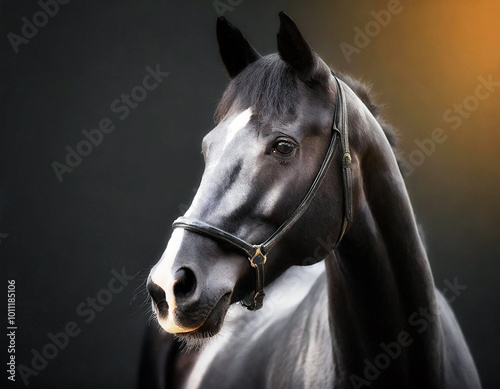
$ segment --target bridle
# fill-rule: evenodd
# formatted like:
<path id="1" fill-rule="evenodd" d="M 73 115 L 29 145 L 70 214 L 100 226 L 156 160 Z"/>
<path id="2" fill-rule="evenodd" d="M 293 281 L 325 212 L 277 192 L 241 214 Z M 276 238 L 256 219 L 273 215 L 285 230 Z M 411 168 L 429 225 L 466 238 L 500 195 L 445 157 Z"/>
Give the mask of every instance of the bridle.
<path id="1" fill-rule="evenodd" d="M 174 221 L 172 228 L 182 228 L 208 237 L 217 241 L 222 241 L 243 252 L 247 255 L 250 264 L 256 271 L 255 291 L 251 302 L 241 301 L 250 310 L 257 310 L 263 307 L 264 291 L 264 266 L 270 251 L 284 236 L 300 218 L 307 209 L 315 196 L 327 172 L 336 148 L 336 138 L 339 137 L 342 155 L 344 210 L 342 227 L 336 243 L 334 249 L 338 246 L 352 217 L 352 180 L 351 159 L 348 134 L 346 104 L 344 92 L 338 79 L 332 71 L 337 87 L 337 97 L 332 125 L 332 134 L 326 154 L 319 170 L 307 193 L 295 210 L 267 240 L 260 244 L 254 245 L 234 235 L 202 221 L 186 217 L 180 217 Z"/>
<path id="2" fill-rule="evenodd" d="M 325 176 L 328 169 L 337 145 L 336 138 L 339 137 L 342 155 L 344 211 L 342 227 L 336 243 L 334 249 L 338 246 L 352 217 L 352 180 L 351 159 L 348 134 L 346 104 L 344 92 L 338 79 L 332 71 L 337 87 L 335 110 L 332 125 L 332 134 L 326 154 L 319 170 L 307 193 L 295 210 L 267 240 L 260 244 L 254 245 L 234 235 L 202 221 L 186 217 L 180 217 L 174 221 L 172 228 L 182 228 L 208 237 L 217 241 L 222 241 L 243 252 L 247 255 L 250 265 L 256 270 L 256 279 L 254 295 L 251 302 L 241 301 L 249 310 L 257 310 L 263 307 L 264 291 L 264 266 L 270 251 L 284 236 L 300 218 L 307 209 L 315 196 Z"/>

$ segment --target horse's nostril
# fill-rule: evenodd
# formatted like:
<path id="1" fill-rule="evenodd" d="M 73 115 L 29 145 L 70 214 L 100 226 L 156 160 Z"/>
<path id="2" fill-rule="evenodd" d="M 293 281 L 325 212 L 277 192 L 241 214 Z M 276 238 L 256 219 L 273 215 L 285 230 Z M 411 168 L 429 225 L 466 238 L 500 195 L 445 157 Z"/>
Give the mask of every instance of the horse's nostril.
<path id="1" fill-rule="evenodd" d="M 180 299 L 188 297 L 195 291 L 197 283 L 195 275 L 193 271 L 188 268 L 180 268 L 175 275 L 174 294 L 176 299 Z"/>
<path id="2" fill-rule="evenodd" d="M 168 310 L 168 305 L 166 301 L 166 295 L 164 290 L 159 286 L 150 280 L 148 280 L 146 287 L 146 288 L 152 299 L 157 306 L 159 310 Z"/>

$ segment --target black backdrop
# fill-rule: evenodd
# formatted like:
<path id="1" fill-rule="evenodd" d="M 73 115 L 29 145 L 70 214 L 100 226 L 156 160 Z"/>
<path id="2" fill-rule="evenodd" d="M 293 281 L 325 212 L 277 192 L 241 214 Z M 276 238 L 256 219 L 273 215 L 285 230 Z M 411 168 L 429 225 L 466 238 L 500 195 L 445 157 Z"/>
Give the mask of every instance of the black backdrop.
<path id="1" fill-rule="evenodd" d="M 51 18 L 38 15 L 38 33 L 14 49 L 8 38 L 22 34 L 23 24 L 43 8 L 34 1 L 1 1 L 1 178 L 0 249 L 2 276 L 2 324 L 6 318 L 7 280 L 16 279 L 16 362 L 31 368 L 32 355 L 53 342 L 48 334 L 58 334 L 72 321 L 80 332 L 61 349 L 46 348 L 45 352 L 59 354 L 28 379 L 32 388 L 134 387 L 142 334 L 149 316 L 145 307 L 142 281 L 161 254 L 170 233 L 170 223 L 189 203 L 202 172 L 200 145 L 203 134 L 212 128 L 212 111 L 227 82 L 219 60 L 214 32 L 217 9 L 242 29 L 262 53 L 274 52 L 279 10 L 286 10 L 294 17 L 313 46 L 332 66 L 372 80 L 380 100 L 388 103 L 387 118 L 401 128 L 403 154 L 408 156 L 415 147 L 413 140 L 428 137 L 434 127 L 443 126 L 442 113 L 474 91 L 478 76 L 491 74 L 498 81 L 500 63 L 497 22 L 500 12 L 497 2 L 448 1 L 413 5 L 402 1 L 403 12 L 392 15 L 393 20 L 347 61 L 340 47 L 341 42 L 353 43 L 357 25 L 361 28 L 374 18 L 370 12 L 388 7 L 361 1 L 151 1 L 65 1 Z M 498 91 L 476 109 L 447 143 L 440 146 L 407 180 L 417 217 L 424 228 L 437 286 L 456 277 L 469 288 L 452 304 L 468 340 L 485 387 L 496 387 L 500 381 L 497 360 L 500 344 L 498 302 L 499 249 L 498 162 L 499 127 L 498 108 Z M 70 172 L 65 172 L 60 183 L 52 167 L 54 161 L 65 163 L 67 145 L 74 149 L 86 138 L 82 131 L 95 129 L 103 118 L 110 118 L 116 127 Z M 122 121 L 110 104 L 133 90 L 140 101 Z M 155 89 L 140 94 L 147 66 L 169 73 Z M 117 271 L 136 278 L 110 284 Z M 2 363 L 8 362 L 7 345 L 1 349 Z M 90 309 L 88 298 L 97 298 L 99 305 Z M 15 386 L 24 386 L 18 371 Z M 447 28 L 453 23 L 462 26 L 460 31 Z"/>

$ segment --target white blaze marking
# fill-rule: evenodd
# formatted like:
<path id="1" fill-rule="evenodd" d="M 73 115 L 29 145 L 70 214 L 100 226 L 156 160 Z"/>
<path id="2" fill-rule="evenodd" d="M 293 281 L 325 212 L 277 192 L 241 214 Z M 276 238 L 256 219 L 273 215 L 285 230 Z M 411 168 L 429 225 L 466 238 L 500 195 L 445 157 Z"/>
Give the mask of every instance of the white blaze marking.
<path id="1" fill-rule="evenodd" d="M 219 163 L 224 156 L 224 152 L 227 147 L 231 142 L 239 131 L 246 127 L 252 115 L 252 110 L 250 107 L 245 110 L 233 116 L 228 120 L 229 124 L 227 126 L 224 142 L 222 149 L 212 161 L 208 167 L 217 168 Z"/>
<path id="2" fill-rule="evenodd" d="M 173 280 L 172 267 L 181 245 L 184 235 L 184 229 L 175 229 L 169 241 L 166 249 L 159 262 L 156 266 L 152 275 L 152 281 L 164 289 L 169 310 L 167 318 L 165 319 L 158 318 L 160 324 L 164 330 L 171 333 L 175 333 L 191 331 L 197 328 L 187 328 L 180 326 L 175 322 L 173 313 L 176 307 L 176 301 L 173 292 Z M 216 159 L 211 163 L 210 167 L 216 167 L 223 157 L 223 152 L 239 131 L 246 127 L 252 115 L 252 108 L 247 109 L 231 117 L 227 126 L 223 147 L 221 152 L 219 152 Z M 185 215 L 188 215 L 193 206 L 203 197 L 199 190 Z"/>
<path id="3" fill-rule="evenodd" d="M 226 128 L 226 132 L 224 142 L 221 151 L 218 151 L 216 155 L 212 156 L 209 164 L 206 168 L 217 172 L 217 168 L 219 164 L 224 157 L 224 151 L 240 130 L 246 127 L 253 113 L 250 107 L 245 110 L 233 116 L 227 120 L 229 123 Z M 198 189 L 188 210 L 186 211 L 185 216 L 190 216 L 193 211 L 199 204 L 202 200 L 211 198 L 203 190 L 203 185 L 198 188 Z"/>
<path id="4" fill-rule="evenodd" d="M 225 140 L 224 145 L 224 150 L 239 131 L 245 127 L 248 123 L 250 119 L 252 114 L 252 108 L 247 108 L 247 109 L 234 117 L 227 127 L 227 131 Z"/>
<path id="5" fill-rule="evenodd" d="M 172 266 L 180 248 L 184 237 L 185 229 L 175 229 L 173 232 L 166 249 L 160 260 L 153 271 L 151 278 L 154 283 L 164 289 L 166 295 L 166 299 L 169 309 L 168 315 L 166 319 L 158 318 L 159 323 L 165 331 L 172 333 L 185 332 L 193 330 L 196 328 L 186 328 L 178 325 L 174 319 L 174 311 L 177 306 L 173 292 L 173 281 Z"/>

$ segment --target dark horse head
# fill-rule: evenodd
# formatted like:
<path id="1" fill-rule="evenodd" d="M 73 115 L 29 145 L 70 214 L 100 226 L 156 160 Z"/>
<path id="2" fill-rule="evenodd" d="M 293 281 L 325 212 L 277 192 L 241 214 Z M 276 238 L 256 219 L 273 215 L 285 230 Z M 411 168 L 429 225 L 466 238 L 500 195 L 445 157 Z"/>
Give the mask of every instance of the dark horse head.
<path id="1" fill-rule="evenodd" d="M 217 35 L 221 56 L 231 80 L 216 110 L 216 127 L 205 136 L 202 145 L 205 167 L 200 186 L 185 216 L 205 222 L 254 244 L 263 242 L 293 213 L 310 188 L 323 161 L 332 135 L 332 123 L 335 109 L 337 85 L 330 69 L 308 45 L 291 19 L 281 12 L 281 25 L 277 37 L 278 53 L 262 56 L 253 48 L 238 30 L 221 17 L 217 22 Z M 168 332 L 187 337 L 208 337 L 220 331 L 228 306 L 251 296 L 255 285 L 255 274 L 244 254 L 221 242 L 181 228 L 174 230 L 163 255 L 150 274 L 148 287 L 160 325 Z M 311 264 L 322 259 L 317 253 L 316 237 L 324 235 L 324 231 L 331 231 L 334 241 L 340 232 L 343 219 L 342 171 L 340 167 L 341 156 L 338 148 L 323 182 L 307 210 L 267 257 L 265 285 L 271 283 L 291 266 Z M 352 166 L 356 169 L 357 160 L 353 157 Z"/>

